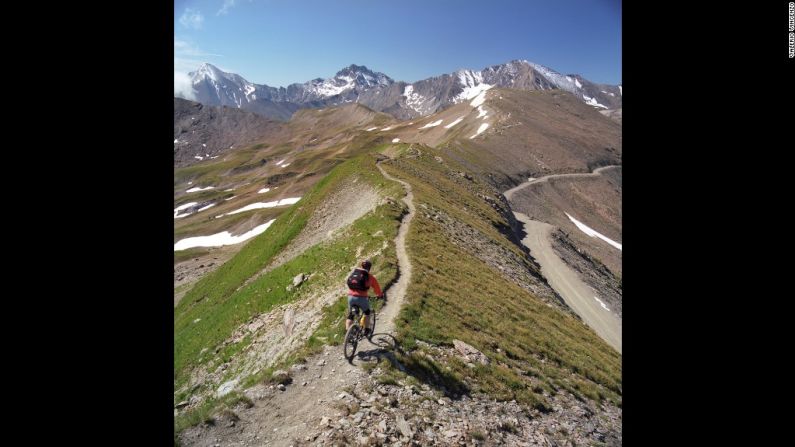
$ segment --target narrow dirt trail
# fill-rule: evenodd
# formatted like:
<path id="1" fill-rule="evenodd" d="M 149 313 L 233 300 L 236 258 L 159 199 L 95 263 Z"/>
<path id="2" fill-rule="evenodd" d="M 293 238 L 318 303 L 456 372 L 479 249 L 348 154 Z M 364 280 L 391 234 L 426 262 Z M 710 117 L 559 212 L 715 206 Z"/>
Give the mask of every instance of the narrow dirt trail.
<path id="1" fill-rule="evenodd" d="M 610 165 L 595 169 L 593 172 L 589 173 L 554 174 L 534 179 L 524 182 L 519 185 L 504 192 L 503 193 L 507 200 L 511 200 L 513 195 L 518 191 L 531 185 L 546 182 L 550 179 L 557 178 L 567 178 L 590 177 L 600 176 L 602 171 L 609 169 L 621 167 L 620 165 Z"/>
<path id="2" fill-rule="evenodd" d="M 221 418 L 213 425 L 201 424 L 182 431 L 180 438 L 182 446 L 291 446 L 305 444 L 326 428 L 323 422 L 335 422 L 339 419 L 337 405 L 341 404 L 347 386 L 355 384 L 369 374 L 360 367 L 363 363 L 378 362 L 378 354 L 391 347 L 390 336 L 394 331 L 394 321 L 405 299 L 406 290 L 411 278 L 412 266 L 407 254 L 405 243 L 409 225 L 415 214 L 411 186 L 407 183 L 392 177 L 377 165 L 384 177 L 402 184 L 407 193 L 403 200 L 409 208 L 409 213 L 404 216 L 395 241 L 398 260 L 399 279 L 387 289 L 387 302 L 378 314 L 374 344 L 364 340 L 360 343 L 353 361 L 349 363 L 343 356 L 342 346 L 326 346 L 322 352 L 307 359 L 305 363 L 293 366 L 290 371 L 292 381 L 281 392 L 278 387 L 261 384 L 246 390 L 244 394 L 255 403 L 251 408 L 235 408 L 237 420 Z"/>
<path id="3" fill-rule="evenodd" d="M 415 214 L 415 210 L 411 185 L 406 182 L 395 178 L 385 172 L 379 163 L 377 166 L 379 170 L 385 178 L 402 184 L 406 191 L 406 195 L 402 200 L 408 206 L 409 212 L 404 217 L 398 232 L 396 239 L 396 251 L 398 259 L 399 269 L 399 277 L 397 282 L 391 286 L 387 293 L 387 303 L 381 312 L 380 320 L 385 323 L 379 328 L 379 332 L 393 333 L 395 327 L 394 322 L 405 298 L 407 287 L 411 280 L 412 266 L 406 250 L 406 236 L 408 231 L 409 225 Z"/>

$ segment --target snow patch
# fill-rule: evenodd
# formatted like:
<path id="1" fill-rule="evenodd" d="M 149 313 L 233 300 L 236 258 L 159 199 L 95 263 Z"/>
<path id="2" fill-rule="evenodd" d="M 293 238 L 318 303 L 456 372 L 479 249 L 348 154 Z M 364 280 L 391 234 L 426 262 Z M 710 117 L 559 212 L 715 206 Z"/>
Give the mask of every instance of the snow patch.
<path id="1" fill-rule="evenodd" d="M 580 83 L 578 79 L 577 80 L 575 77 L 574 82 L 577 88 L 582 88 L 582 84 Z"/>
<path id="2" fill-rule="evenodd" d="M 459 82 L 463 87 L 461 92 L 452 99 L 453 104 L 476 98 L 483 94 L 487 90 L 493 87 L 493 85 L 483 83 L 483 77 L 480 71 L 464 70 L 457 72 Z"/>
<path id="3" fill-rule="evenodd" d="M 312 89 L 319 97 L 329 97 L 337 95 L 345 91 L 355 87 L 355 82 L 354 78 L 344 76 L 324 80 L 322 83 L 314 84 Z M 320 109 L 319 112 L 324 109 Z"/>
<path id="4" fill-rule="evenodd" d="M 231 215 L 239 213 L 256 209 L 268 208 L 294 204 L 299 201 L 302 197 L 297 197 L 293 198 L 282 199 L 277 201 L 265 202 L 259 202 L 248 205 L 244 207 L 225 214 L 223 215 Z"/>
<path id="5" fill-rule="evenodd" d="M 464 117 L 463 116 L 456 119 L 456 120 L 449 124 L 445 126 L 444 127 L 448 129 L 454 126 L 462 121 Z"/>
<path id="6" fill-rule="evenodd" d="M 594 296 L 594 299 L 600 303 L 601 307 L 608 311 L 609 311 L 609 309 L 605 304 L 603 301 L 601 301 L 598 297 Z"/>
<path id="7" fill-rule="evenodd" d="M 481 124 L 476 133 L 472 136 L 471 135 L 470 139 L 476 138 L 475 137 L 484 131 L 489 127 L 489 124 L 488 123 L 485 123 Z"/>
<path id="8" fill-rule="evenodd" d="M 467 87 L 474 87 L 483 82 L 482 72 L 478 71 L 466 70 L 462 70 L 457 72 L 458 78 L 462 86 Z"/>
<path id="9" fill-rule="evenodd" d="M 266 223 L 258 226 L 243 234 L 236 236 L 232 236 L 230 232 L 226 231 L 208 236 L 202 236 L 186 238 L 179 241 L 174 245 L 174 251 L 184 250 L 195 247 L 213 247 L 238 244 L 261 234 L 276 220 L 274 218 Z"/>
<path id="10" fill-rule="evenodd" d="M 557 72 L 549 68 L 539 64 L 528 62 L 528 64 L 550 81 L 555 86 L 563 90 L 573 93 L 576 91 L 576 86 L 573 79 L 569 76 L 564 76 Z"/>
<path id="11" fill-rule="evenodd" d="M 268 187 L 261 189 L 257 192 L 261 194 L 262 193 L 266 193 L 270 191 L 270 188 L 266 188 Z"/>
<path id="12" fill-rule="evenodd" d="M 477 118 L 479 118 L 483 117 L 487 115 L 487 111 L 482 108 L 482 106 L 478 106 L 477 111 L 478 109 L 479 114 L 478 114 Z"/>
<path id="13" fill-rule="evenodd" d="M 601 107 L 605 109 L 609 108 L 597 102 L 598 101 L 594 98 L 588 97 L 587 95 L 583 95 L 583 98 L 586 100 L 586 104 L 591 105 L 597 107 Z"/>
<path id="14" fill-rule="evenodd" d="M 255 87 L 254 86 L 250 84 L 247 84 L 243 87 L 245 87 L 245 91 L 244 93 L 246 97 L 250 97 L 248 96 L 255 91 Z M 256 99 L 252 97 L 251 99 Z"/>
<path id="15" fill-rule="evenodd" d="M 400 138 L 394 138 L 392 141 L 392 143 L 398 143 L 400 140 Z"/>
<path id="16" fill-rule="evenodd" d="M 413 85 L 407 85 L 404 90 L 403 95 L 406 99 L 406 104 L 411 108 L 421 114 L 422 114 L 424 110 L 423 105 L 427 100 L 425 97 L 413 91 Z"/>
<path id="17" fill-rule="evenodd" d="M 281 168 L 284 168 L 290 165 L 292 163 L 286 163 L 282 165 L 281 164 Z"/>
<path id="18" fill-rule="evenodd" d="M 441 119 L 434 122 L 430 123 L 429 123 L 423 126 L 418 128 L 418 129 L 422 129 L 426 128 L 435 127 L 441 124 L 444 121 Z"/>
<path id="19" fill-rule="evenodd" d="M 374 130 L 378 128 L 377 127 L 373 127 L 366 130 L 367 131 L 369 132 Z"/>
<path id="20" fill-rule="evenodd" d="M 200 191 L 212 189 L 214 189 L 214 187 L 212 186 L 210 186 L 203 188 L 196 186 L 198 187 L 196 187 L 186 190 L 186 193 L 190 193 Z"/>
<path id="21" fill-rule="evenodd" d="M 194 157 L 194 158 L 200 160 L 200 161 L 204 159 L 204 157 L 197 155 L 195 156 Z"/>
<path id="22" fill-rule="evenodd" d="M 590 228 L 573 217 L 567 213 L 565 213 L 568 218 L 582 231 L 590 237 L 596 237 L 601 239 L 622 251 L 622 244 L 616 242 L 612 240 Z"/>
<path id="23" fill-rule="evenodd" d="M 382 128 L 381 131 L 386 131 L 390 130 L 395 126 L 387 126 L 389 127 Z"/>
<path id="24" fill-rule="evenodd" d="M 484 103 L 486 95 L 486 91 L 491 88 L 493 87 L 491 86 L 487 86 L 487 88 L 483 89 L 470 103 L 470 105 L 474 107 L 478 107 L 482 105 Z"/>
<path id="25" fill-rule="evenodd" d="M 178 212 L 182 210 L 198 204 L 198 202 L 191 202 L 182 205 L 174 209 L 174 215 L 176 216 Z"/>

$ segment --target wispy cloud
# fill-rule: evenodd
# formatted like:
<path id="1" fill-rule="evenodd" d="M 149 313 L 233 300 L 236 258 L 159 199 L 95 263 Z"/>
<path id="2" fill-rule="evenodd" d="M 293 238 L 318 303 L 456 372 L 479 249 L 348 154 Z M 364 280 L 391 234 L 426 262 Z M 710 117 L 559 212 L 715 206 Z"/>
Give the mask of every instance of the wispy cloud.
<path id="1" fill-rule="evenodd" d="M 235 5 L 236 1 L 237 0 L 224 0 L 223 4 L 221 8 L 217 13 L 216 15 L 224 15 L 228 13 L 229 9 Z"/>
<path id="2" fill-rule="evenodd" d="M 205 52 L 201 50 L 193 44 L 188 41 L 175 38 L 174 43 L 174 49 L 175 55 L 189 56 L 194 57 L 224 57 L 219 54 Z"/>
<path id="3" fill-rule="evenodd" d="M 193 29 L 201 29 L 203 26 L 204 18 L 201 12 L 186 8 L 179 20 L 180 23 L 183 27 Z"/>

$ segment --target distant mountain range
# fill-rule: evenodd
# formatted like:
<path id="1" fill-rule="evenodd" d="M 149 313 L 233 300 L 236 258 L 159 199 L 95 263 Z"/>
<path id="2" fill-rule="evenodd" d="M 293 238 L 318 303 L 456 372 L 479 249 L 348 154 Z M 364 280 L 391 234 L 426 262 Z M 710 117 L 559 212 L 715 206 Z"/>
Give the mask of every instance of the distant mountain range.
<path id="1" fill-rule="evenodd" d="M 622 107 L 622 86 L 618 85 L 596 84 L 576 74 L 563 75 L 547 67 L 524 60 L 515 60 L 507 63 L 492 66 L 479 70 L 462 70 L 410 83 L 394 80 L 385 74 L 373 71 L 364 66 L 351 65 L 337 72 L 334 77 L 327 79 L 317 78 L 304 83 L 291 84 L 285 88 L 251 83 L 238 74 L 225 72 L 208 63 L 202 64 L 197 71 L 189 73 L 195 98 L 189 98 L 206 105 L 241 108 L 276 120 L 288 120 L 298 108 L 320 108 L 357 102 L 377 111 L 384 112 L 402 120 L 425 116 L 474 97 L 493 86 L 525 90 L 543 90 L 558 89 L 570 92 L 585 103 L 601 110 L 616 110 Z"/>

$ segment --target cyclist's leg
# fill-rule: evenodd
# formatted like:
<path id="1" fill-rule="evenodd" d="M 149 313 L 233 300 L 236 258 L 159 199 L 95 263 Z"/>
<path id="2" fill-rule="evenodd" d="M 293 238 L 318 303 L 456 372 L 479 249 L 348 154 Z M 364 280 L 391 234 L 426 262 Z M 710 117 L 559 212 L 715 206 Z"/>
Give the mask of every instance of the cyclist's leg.
<path id="1" fill-rule="evenodd" d="M 348 295 L 348 306 L 346 312 L 347 312 L 346 327 L 346 332 L 348 331 L 353 323 L 353 301 L 358 297 L 356 297 L 352 295 Z"/>
<path id="2" fill-rule="evenodd" d="M 366 299 L 368 298 L 364 298 L 363 302 L 361 307 L 365 315 L 365 332 L 364 330 L 365 335 L 369 335 L 370 327 L 370 318 L 371 310 L 369 304 L 369 300 Z"/>
<path id="3" fill-rule="evenodd" d="M 369 303 L 367 297 L 354 296 L 352 295 L 348 297 L 349 306 L 355 306 L 359 308 L 359 310 L 366 314 L 370 313 L 369 307 Z M 351 319 L 351 323 L 353 324 L 352 318 L 352 314 L 349 314 L 349 318 Z"/>
<path id="4" fill-rule="evenodd" d="M 365 315 L 365 325 L 364 334 L 367 336 L 371 335 L 370 334 L 370 313 L 369 308 Z"/>

